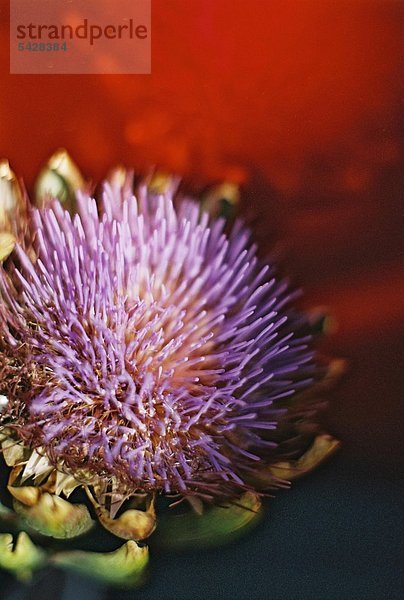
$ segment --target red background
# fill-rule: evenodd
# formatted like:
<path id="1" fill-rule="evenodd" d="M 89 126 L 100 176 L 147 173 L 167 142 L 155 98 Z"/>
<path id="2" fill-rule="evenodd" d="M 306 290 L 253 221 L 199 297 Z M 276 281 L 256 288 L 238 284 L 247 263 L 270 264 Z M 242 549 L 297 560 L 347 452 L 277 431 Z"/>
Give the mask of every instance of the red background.
<path id="1" fill-rule="evenodd" d="M 87 176 L 97 181 L 118 161 L 141 169 L 153 163 L 184 175 L 196 186 L 226 177 L 244 182 L 244 211 L 257 216 L 256 235 L 268 251 L 275 244 L 281 256 L 282 269 L 306 289 L 305 305 L 328 305 L 338 326 L 324 346 L 329 353 L 349 358 L 350 370 L 335 396 L 328 414 L 329 426 L 343 441 L 354 468 L 393 475 L 403 464 L 402 409 L 404 308 L 403 230 L 402 225 L 402 157 L 400 145 L 400 112 L 403 96 L 400 58 L 402 54 L 403 2 L 386 0 L 152 0 L 152 76 L 11 76 L 8 72 L 8 2 L 1 0 L 0 119 L 0 154 L 9 158 L 14 169 L 31 187 L 40 164 L 59 146 L 66 146 Z"/>

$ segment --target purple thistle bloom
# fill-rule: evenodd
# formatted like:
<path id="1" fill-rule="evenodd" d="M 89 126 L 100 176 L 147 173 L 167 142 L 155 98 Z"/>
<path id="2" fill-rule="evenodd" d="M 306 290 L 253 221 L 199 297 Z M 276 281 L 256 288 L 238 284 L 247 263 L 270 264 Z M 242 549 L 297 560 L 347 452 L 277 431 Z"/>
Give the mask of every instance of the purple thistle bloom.
<path id="1" fill-rule="evenodd" d="M 156 195 L 141 186 L 137 199 L 129 192 L 106 184 L 100 209 L 94 200 L 82 194 L 78 200 L 78 213 L 73 217 L 57 202 L 31 212 L 31 246 L 19 246 L 6 268 L 0 268 L 0 392 L 9 398 L 9 409 L 4 422 L 31 448 L 40 448 L 54 467 L 83 479 L 115 480 L 129 494 L 138 490 L 201 495 L 207 497 L 235 494 L 248 486 L 248 474 L 270 457 L 276 445 L 271 435 L 283 413 L 283 400 L 311 384 L 315 370 L 305 317 L 288 307 L 292 297 L 285 283 L 275 279 L 271 268 L 258 259 L 247 228 L 237 222 L 227 236 L 222 219 L 211 220 L 194 201 L 182 201 L 175 207 L 170 193 Z"/>

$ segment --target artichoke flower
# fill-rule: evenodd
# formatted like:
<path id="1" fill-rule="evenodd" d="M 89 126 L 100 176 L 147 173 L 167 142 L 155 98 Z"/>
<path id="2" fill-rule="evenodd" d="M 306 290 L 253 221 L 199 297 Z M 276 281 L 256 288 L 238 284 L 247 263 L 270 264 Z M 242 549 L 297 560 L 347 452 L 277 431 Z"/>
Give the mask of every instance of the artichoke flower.
<path id="1" fill-rule="evenodd" d="M 27 581 L 46 564 L 77 571 L 115 586 L 132 587 L 144 581 L 149 547 L 174 548 L 217 545 L 233 539 L 260 520 L 262 496 L 310 470 L 335 450 L 339 443 L 313 423 L 319 396 L 342 367 L 340 361 L 319 365 L 311 341 L 325 320 L 304 315 L 293 307 L 294 293 L 274 275 L 274 268 L 259 259 L 248 228 L 233 218 L 239 190 L 230 183 L 211 188 L 201 201 L 179 197 L 176 180 L 160 173 L 133 188 L 133 177 L 122 168 L 112 171 L 97 201 L 65 150 L 58 150 L 41 172 L 36 187 L 35 206 L 30 204 L 5 160 L 0 164 L 0 397 L 0 567 Z M 102 541 L 102 552 L 91 549 L 91 540 L 98 535 Z"/>

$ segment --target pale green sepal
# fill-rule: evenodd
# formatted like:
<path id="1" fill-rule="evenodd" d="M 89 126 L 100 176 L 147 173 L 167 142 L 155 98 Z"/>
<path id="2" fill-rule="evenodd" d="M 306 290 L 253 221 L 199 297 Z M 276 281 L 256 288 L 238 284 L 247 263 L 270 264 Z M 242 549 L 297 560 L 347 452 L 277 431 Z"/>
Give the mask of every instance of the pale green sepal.
<path id="1" fill-rule="evenodd" d="M 225 181 L 209 189 L 204 195 L 202 199 L 202 208 L 212 216 L 217 217 L 221 217 L 231 222 L 234 219 L 240 198 L 240 191 L 238 185 L 229 181 Z"/>
<path id="2" fill-rule="evenodd" d="M 14 249 L 16 242 L 16 238 L 12 233 L 8 232 L 0 231 L 0 263 L 7 259 Z"/>
<path id="3" fill-rule="evenodd" d="M 23 462 L 25 453 L 24 450 L 24 446 L 20 443 L 18 443 L 13 440 L 9 438 L 5 438 L 1 444 L 3 457 L 5 462 L 7 466 L 13 467 Z"/>
<path id="4" fill-rule="evenodd" d="M 51 558 L 51 562 L 57 566 L 71 570 L 83 575 L 97 580 L 109 585 L 127 588 L 131 588 L 143 583 L 145 568 L 148 562 L 148 547 L 139 547 L 135 541 L 129 541 L 116 551 L 109 553 L 102 553 L 79 551 L 73 551 L 57 553 Z"/>
<path id="5" fill-rule="evenodd" d="M 178 187 L 180 182 L 179 178 L 171 175 L 162 171 L 154 171 L 146 180 L 147 187 L 149 192 L 153 194 L 174 194 Z"/>
<path id="6" fill-rule="evenodd" d="M 0 502 L 0 520 L 9 518 L 13 513 L 11 510 L 6 507 Z"/>
<path id="7" fill-rule="evenodd" d="M 154 506 L 154 499 L 151 500 L 146 510 L 137 510 L 130 508 L 121 514 L 119 517 L 111 518 L 107 510 L 96 501 L 93 496 L 87 488 L 87 494 L 93 505 L 99 521 L 103 526 L 106 529 L 116 536 L 126 540 L 132 540 L 139 541 L 147 538 L 152 534 L 156 527 L 156 516 Z"/>
<path id="8" fill-rule="evenodd" d="M 182 515 L 164 514 L 159 518 L 159 524 L 153 537 L 157 547 L 180 550 L 199 548 L 207 548 L 221 545 L 235 540 L 258 523 L 262 514 L 260 498 L 252 492 L 247 492 L 240 498 L 236 504 L 232 504 L 227 507 L 220 507 L 216 506 L 205 510 L 201 516 L 193 511 Z"/>
<path id="9" fill-rule="evenodd" d="M 41 171 L 37 181 L 35 190 L 36 192 L 36 202 L 38 206 L 44 205 L 48 197 L 57 198 L 63 203 L 69 202 L 71 195 L 70 187 L 64 178 L 60 176 L 57 172 L 46 169 L 46 170 Z"/>
<path id="10" fill-rule="evenodd" d="M 78 168 L 66 150 L 62 148 L 56 151 L 50 158 L 45 166 L 41 171 L 36 182 L 35 187 L 36 204 L 41 207 L 47 204 L 49 198 L 58 198 L 65 207 L 71 212 L 75 212 L 75 195 L 76 191 L 82 189 L 85 184 L 84 180 Z"/>
<path id="11" fill-rule="evenodd" d="M 29 581 L 32 577 L 33 573 L 44 565 L 46 561 L 46 554 L 35 546 L 29 537 L 25 532 L 21 532 L 18 537 L 14 548 L 13 537 L 11 534 L 0 534 L 0 567 L 11 572 L 19 579 L 23 581 Z"/>
<path id="12" fill-rule="evenodd" d="M 284 461 L 273 464 L 269 470 L 268 474 L 277 478 L 290 481 L 307 474 L 319 466 L 323 462 L 333 455 L 340 446 L 340 442 L 328 434 L 321 434 L 316 437 L 311 446 L 299 459 L 292 461 Z"/>
<path id="13" fill-rule="evenodd" d="M 43 493 L 36 505 L 29 507 L 16 500 L 13 502 L 14 509 L 23 523 L 43 535 L 59 539 L 68 539 L 76 537 L 86 533 L 93 527 L 94 523 L 87 508 L 81 504 L 73 504 L 57 496 L 47 493 Z"/>
<path id="14" fill-rule="evenodd" d="M 1 158 L 0 163 L 0 262 L 6 260 L 13 250 L 18 239 L 26 224 L 26 202 L 20 186 L 14 173 L 10 168 L 9 161 Z"/>
<path id="15" fill-rule="evenodd" d="M 70 475 L 59 472 L 56 473 L 56 477 L 54 493 L 59 496 L 62 492 L 66 499 L 72 494 L 75 489 L 82 486 L 80 482 L 76 480 Z"/>
<path id="16" fill-rule="evenodd" d="M 156 519 L 154 514 L 147 511 L 136 510 L 130 509 L 126 511 L 121 515 L 114 519 L 109 518 L 107 512 L 100 509 L 97 513 L 98 518 L 103 527 L 118 537 L 128 540 L 142 540 L 148 537 L 155 530 L 156 524 Z"/>

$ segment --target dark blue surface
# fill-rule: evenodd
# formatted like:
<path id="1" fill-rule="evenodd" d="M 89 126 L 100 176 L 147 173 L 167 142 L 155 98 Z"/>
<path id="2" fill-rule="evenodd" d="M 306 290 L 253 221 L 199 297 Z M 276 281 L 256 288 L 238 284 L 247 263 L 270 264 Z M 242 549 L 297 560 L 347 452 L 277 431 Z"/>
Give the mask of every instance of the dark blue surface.
<path id="1" fill-rule="evenodd" d="M 48 598 L 67 600 L 86 599 L 121 600 L 190 599 L 256 599 L 265 598 L 277 600 L 324 599 L 337 600 L 352 599 L 375 600 L 404 598 L 404 527 L 403 523 L 404 495 L 402 486 L 385 478 L 381 472 L 372 473 L 356 465 L 355 470 L 345 451 L 341 451 L 332 461 L 310 476 L 296 483 L 291 490 L 277 494 L 275 499 L 268 501 L 266 515 L 260 526 L 239 542 L 223 548 L 209 551 L 151 557 L 150 581 L 143 589 L 129 592 L 103 590 L 93 584 L 71 576 L 66 578 L 55 573 L 26 590 L 13 586 L 1 597 L 9 600 L 44 600 Z"/>

